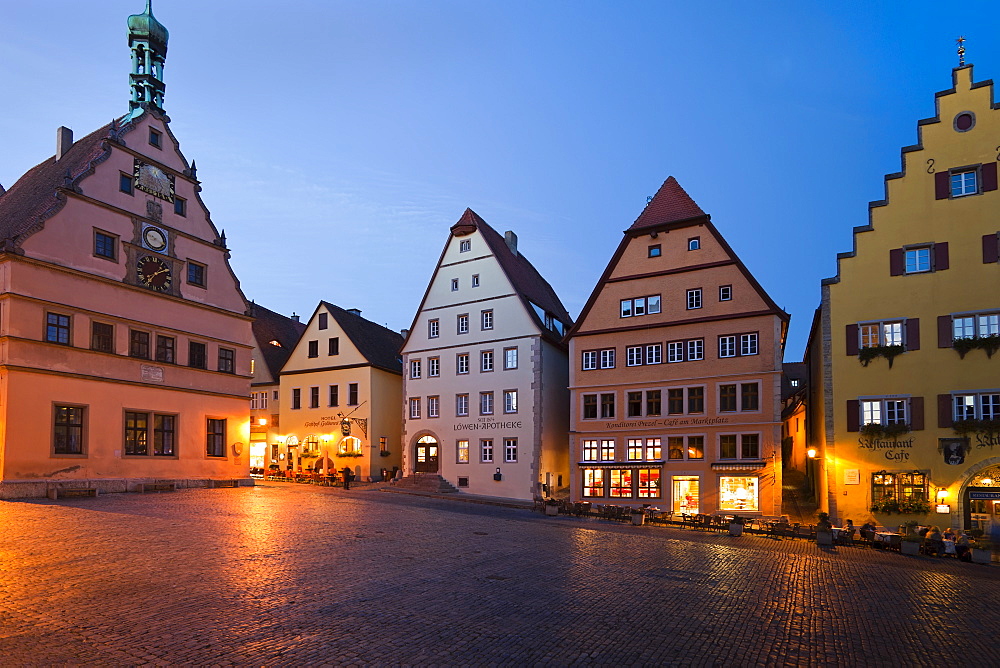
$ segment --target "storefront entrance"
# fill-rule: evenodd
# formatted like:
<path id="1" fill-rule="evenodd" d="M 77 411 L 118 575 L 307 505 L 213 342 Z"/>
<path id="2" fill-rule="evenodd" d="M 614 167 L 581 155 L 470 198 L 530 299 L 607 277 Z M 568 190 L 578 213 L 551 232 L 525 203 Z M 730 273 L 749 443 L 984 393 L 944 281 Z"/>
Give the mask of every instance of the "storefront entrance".
<path id="1" fill-rule="evenodd" d="M 436 439 L 430 436 L 424 436 L 417 441 L 415 452 L 415 460 L 414 471 L 419 472 L 436 473 L 438 470 L 438 454 L 439 448 Z"/>

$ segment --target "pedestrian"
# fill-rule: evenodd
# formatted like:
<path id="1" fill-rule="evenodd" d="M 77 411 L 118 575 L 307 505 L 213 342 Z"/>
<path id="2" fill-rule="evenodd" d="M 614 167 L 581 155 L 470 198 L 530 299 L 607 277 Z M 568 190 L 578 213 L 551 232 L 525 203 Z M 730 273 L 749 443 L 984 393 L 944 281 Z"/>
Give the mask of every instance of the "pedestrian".
<path id="1" fill-rule="evenodd" d="M 353 479 L 353 474 L 350 468 L 345 466 L 343 470 L 343 476 L 344 480 L 343 483 L 345 491 L 350 489 L 350 484 Z"/>
<path id="2" fill-rule="evenodd" d="M 956 542 L 956 555 L 960 561 L 967 562 L 971 562 L 971 548 L 969 538 L 963 530 L 959 530 Z"/>

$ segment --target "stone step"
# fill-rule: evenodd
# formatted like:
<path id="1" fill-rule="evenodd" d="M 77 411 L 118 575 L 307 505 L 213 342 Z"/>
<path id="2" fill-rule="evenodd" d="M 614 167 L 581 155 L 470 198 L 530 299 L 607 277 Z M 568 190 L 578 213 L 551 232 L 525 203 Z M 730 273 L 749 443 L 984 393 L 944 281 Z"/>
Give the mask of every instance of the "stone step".
<path id="1" fill-rule="evenodd" d="M 458 489 L 453 486 L 439 475 L 431 474 L 415 474 L 404 477 L 395 483 L 396 487 L 434 493 L 457 493 Z"/>

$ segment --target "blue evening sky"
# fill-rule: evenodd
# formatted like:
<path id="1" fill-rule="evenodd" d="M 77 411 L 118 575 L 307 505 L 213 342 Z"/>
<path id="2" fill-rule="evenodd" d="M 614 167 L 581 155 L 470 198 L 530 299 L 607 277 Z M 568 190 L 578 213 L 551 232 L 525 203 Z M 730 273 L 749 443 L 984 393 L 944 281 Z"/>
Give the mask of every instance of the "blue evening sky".
<path id="1" fill-rule="evenodd" d="M 425 1 L 275 2 L 259 0 L 155 0 L 153 13 L 170 30 L 165 107 L 186 157 L 196 161 L 213 222 L 227 233 L 234 268 L 247 297 L 279 312 L 308 315 L 323 298 L 397 330 L 409 326 L 452 224 L 470 206 L 499 231 L 515 230 L 523 252 L 556 289 L 572 316 L 578 315 L 626 229 L 664 180 L 672 174 L 707 213 L 773 299 L 793 316 L 785 359 L 800 360 L 822 278 L 836 274 L 835 254 L 852 249 L 851 227 L 867 223 L 867 202 L 883 198 L 883 175 L 900 170 L 900 147 L 916 143 L 916 120 L 934 115 L 934 92 L 950 88 L 956 36 L 964 35 L 977 80 L 1000 76 L 996 39 L 1000 2 L 769 2 Z M 0 2 L 0 184 L 9 187 L 24 171 L 54 153 L 55 128 L 66 124 L 80 137 L 128 110 L 126 16 L 143 11 L 144 0 Z"/>

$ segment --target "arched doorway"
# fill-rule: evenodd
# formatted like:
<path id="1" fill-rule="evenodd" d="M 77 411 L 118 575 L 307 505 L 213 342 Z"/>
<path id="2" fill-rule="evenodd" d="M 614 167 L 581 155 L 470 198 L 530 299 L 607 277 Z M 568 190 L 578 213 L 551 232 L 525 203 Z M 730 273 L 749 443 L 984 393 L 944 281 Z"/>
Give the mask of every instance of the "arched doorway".
<path id="1" fill-rule="evenodd" d="M 979 463 L 978 470 L 967 478 L 962 488 L 962 519 L 964 528 L 983 531 L 988 535 L 995 533 L 1000 535 L 1000 464 L 997 457 Z"/>
<path id="2" fill-rule="evenodd" d="M 415 447 L 414 470 L 416 472 L 436 473 L 438 469 L 439 444 L 434 437 L 428 435 L 420 438 L 417 442 Z"/>

